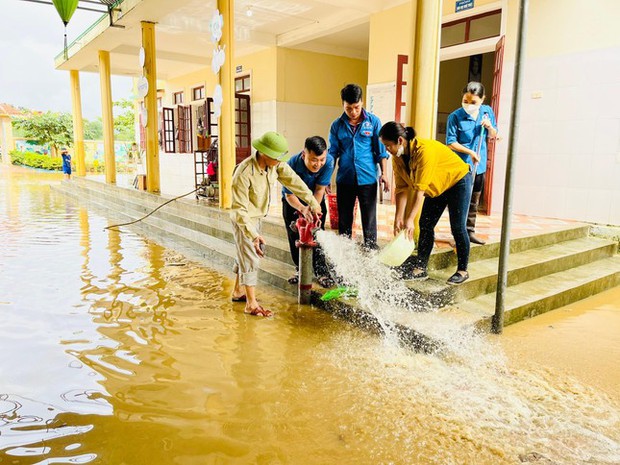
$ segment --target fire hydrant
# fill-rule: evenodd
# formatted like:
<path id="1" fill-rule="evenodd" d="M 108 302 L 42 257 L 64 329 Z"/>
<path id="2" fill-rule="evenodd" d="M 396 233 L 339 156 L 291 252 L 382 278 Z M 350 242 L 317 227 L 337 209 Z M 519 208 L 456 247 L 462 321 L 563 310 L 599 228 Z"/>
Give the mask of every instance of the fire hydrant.
<path id="1" fill-rule="evenodd" d="M 296 241 L 296 245 L 299 249 L 299 272 L 298 295 L 298 303 L 303 304 L 309 304 L 311 300 L 311 295 L 313 272 L 313 250 L 318 244 L 315 239 L 315 233 L 321 228 L 321 215 L 316 215 L 314 222 L 309 222 L 298 212 L 299 218 L 290 225 L 291 229 L 299 233 L 299 240 Z"/>

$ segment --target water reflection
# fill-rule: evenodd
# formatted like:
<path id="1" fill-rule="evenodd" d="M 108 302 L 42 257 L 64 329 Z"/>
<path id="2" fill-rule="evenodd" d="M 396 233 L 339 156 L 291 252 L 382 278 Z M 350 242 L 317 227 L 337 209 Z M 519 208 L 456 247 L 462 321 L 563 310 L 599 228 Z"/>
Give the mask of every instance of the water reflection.
<path id="1" fill-rule="evenodd" d="M 297 306 L 293 297 L 274 291 L 260 297 L 279 314 L 270 321 L 245 316 L 242 305 L 229 302 L 232 280 L 137 235 L 102 229 L 109 220 L 50 191 L 48 184 L 58 181 L 40 174 L 0 171 L 0 192 L 8 200 L 0 205 L 0 422 L 0 463 L 221 464 L 236 463 L 285 464 L 343 463 L 368 464 L 519 464 L 519 455 L 537 453 L 557 463 L 618 463 L 620 426 L 616 400 L 553 373 L 499 364 L 489 367 L 421 355 L 385 346 L 382 341 L 312 309 Z"/>

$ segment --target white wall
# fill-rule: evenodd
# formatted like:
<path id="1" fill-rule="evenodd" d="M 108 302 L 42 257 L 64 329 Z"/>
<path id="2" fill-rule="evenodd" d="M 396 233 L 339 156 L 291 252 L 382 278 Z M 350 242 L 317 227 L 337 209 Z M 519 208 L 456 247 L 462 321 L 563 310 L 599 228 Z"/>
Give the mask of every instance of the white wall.
<path id="1" fill-rule="evenodd" d="M 194 167 L 194 154 L 165 153 L 161 150 L 159 155 L 160 163 L 160 188 L 162 194 L 174 196 L 184 194 L 195 188 Z"/>
<path id="2" fill-rule="evenodd" d="M 343 110 L 341 106 L 329 106 L 282 102 L 278 102 L 277 107 L 277 115 L 278 131 L 286 137 L 289 143 L 290 153 L 295 154 L 302 150 L 306 137 L 317 135 L 322 136 L 328 142 L 329 133 L 332 122 L 341 115 Z"/>
<path id="3" fill-rule="evenodd" d="M 529 58 L 525 64 L 514 190 L 514 213 L 569 219 L 607 224 L 620 225 L 620 47 L 551 56 Z M 512 83 L 503 81 L 500 131 L 505 137 L 498 147 L 494 185 L 493 211 L 500 211 L 505 172 L 509 110 L 509 97 L 512 91 Z M 512 66 L 508 65 L 508 74 L 512 75 Z"/>

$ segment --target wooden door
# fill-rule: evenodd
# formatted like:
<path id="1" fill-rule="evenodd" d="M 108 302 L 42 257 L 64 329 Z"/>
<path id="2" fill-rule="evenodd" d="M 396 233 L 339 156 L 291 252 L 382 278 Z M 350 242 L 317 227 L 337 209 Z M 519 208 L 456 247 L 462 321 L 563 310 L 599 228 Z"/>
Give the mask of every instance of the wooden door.
<path id="1" fill-rule="evenodd" d="M 163 107 L 163 141 L 164 151 L 167 153 L 175 153 L 175 139 L 174 116 L 174 110 L 170 108 Z"/>
<path id="2" fill-rule="evenodd" d="M 493 76 L 493 87 L 490 105 L 492 108 L 497 121 L 499 121 L 499 108 L 503 60 L 505 40 L 505 36 L 502 36 L 496 45 L 495 54 L 495 58 Z M 480 208 L 481 212 L 488 215 L 491 211 L 494 169 L 494 164 L 496 141 L 489 139 L 487 149 L 487 171 L 485 179 L 485 185 L 482 202 Z"/>
<path id="3" fill-rule="evenodd" d="M 250 104 L 250 96 L 242 94 L 235 94 L 235 135 L 236 157 L 236 162 L 237 164 L 250 155 L 252 151 L 251 140 L 251 127 Z"/>

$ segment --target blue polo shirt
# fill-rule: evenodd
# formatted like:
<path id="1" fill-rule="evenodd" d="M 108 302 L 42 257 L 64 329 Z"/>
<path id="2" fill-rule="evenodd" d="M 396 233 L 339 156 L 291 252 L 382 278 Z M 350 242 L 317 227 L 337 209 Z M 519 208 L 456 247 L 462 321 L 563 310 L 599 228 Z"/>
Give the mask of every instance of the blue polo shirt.
<path id="1" fill-rule="evenodd" d="M 379 132 L 381 128 L 381 123 L 378 117 L 362 109 L 362 119 L 354 132 L 345 112 L 331 124 L 329 139 L 329 153 L 338 163 L 337 183 L 348 185 L 370 185 L 376 183 L 378 178 L 377 164 L 382 160 L 389 157 L 384 146 L 379 139 Z"/>
<path id="2" fill-rule="evenodd" d="M 335 164 L 333 157 L 328 154 L 325 163 L 318 172 L 314 173 L 308 170 L 302 157 L 302 151 L 296 155 L 290 158 L 288 162 L 289 165 L 308 187 L 313 193 L 316 186 L 326 186 L 330 184 Z M 282 195 L 291 194 L 293 193 L 283 186 Z"/>
<path id="3" fill-rule="evenodd" d="M 491 107 L 487 105 L 481 105 L 478 116 L 475 120 L 461 107 L 450 114 L 447 121 L 446 134 L 446 146 L 456 142 L 476 152 L 480 141 L 482 124 L 481 124 L 484 114 L 488 116 L 493 127 L 497 130 L 497 125 L 494 113 Z M 480 151 L 480 162 L 478 166 L 476 174 L 482 174 L 486 172 L 487 166 L 487 131 L 485 128 Z M 454 150 L 462 159 L 473 167 L 473 159 L 468 155 Z"/>

